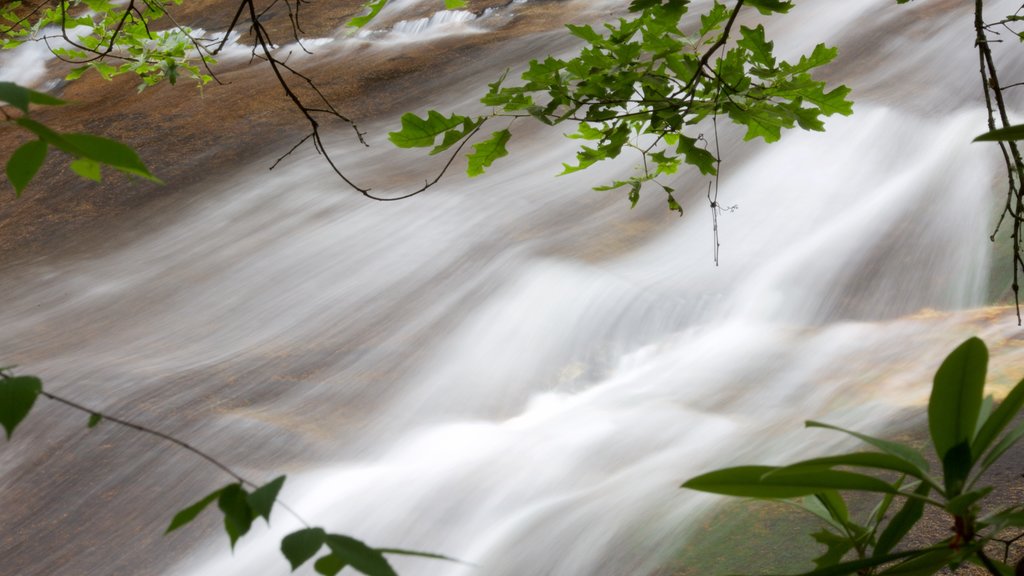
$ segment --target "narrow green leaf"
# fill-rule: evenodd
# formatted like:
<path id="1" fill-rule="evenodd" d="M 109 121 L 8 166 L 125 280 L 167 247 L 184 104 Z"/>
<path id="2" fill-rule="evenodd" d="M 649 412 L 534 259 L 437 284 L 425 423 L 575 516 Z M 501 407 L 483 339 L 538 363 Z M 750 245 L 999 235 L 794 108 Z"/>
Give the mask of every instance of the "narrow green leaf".
<path id="1" fill-rule="evenodd" d="M 984 425 L 988 420 L 992 413 L 994 408 L 994 397 L 990 394 L 986 394 L 983 399 L 979 412 L 979 416 L 975 429 L 972 433 L 971 437 L 976 439 Z"/>
<path id="2" fill-rule="evenodd" d="M 1018 507 L 1000 511 L 981 519 L 979 523 L 992 528 L 995 533 L 1008 527 L 1024 528 L 1024 509 Z"/>
<path id="3" fill-rule="evenodd" d="M 5 377 L 0 380 L 0 424 L 4 427 L 8 441 L 16 428 L 28 414 L 42 390 L 42 383 L 38 378 L 31 376 L 21 376 L 19 377 Z"/>
<path id="4" fill-rule="evenodd" d="M 97 413 L 91 413 L 89 417 L 88 423 L 87 427 L 91 429 L 98 425 L 102 420 L 102 416 Z"/>
<path id="5" fill-rule="evenodd" d="M 971 506 L 991 493 L 994 487 L 990 486 L 981 489 L 965 493 L 958 496 L 949 501 L 946 506 L 946 510 L 951 514 L 955 516 L 961 516 L 965 514 Z"/>
<path id="6" fill-rule="evenodd" d="M 894 493 L 898 492 L 895 486 L 874 477 L 858 473 L 812 467 L 787 466 L 768 473 L 760 480 L 765 483 L 792 486 L 803 486 L 816 492 L 829 489 L 840 490 L 853 490 L 886 493 Z"/>
<path id="7" fill-rule="evenodd" d="M 793 498 L 812 494 L 816 491 L 792 487 L 762 484 L 761 478 L 766 474 L 777 469 L 777 467 L 765 466 L 740 466 L 713 471 L 690 479 L 683 483 L 681 487 L 700 491 L 733 496 L 760 498 Z"/>
<path id="8" fill-rule="evenodd" d="M 985 457 L 982 463 L 982 472 L 987 469 L 993 464 L 1008 450 L 1019 441 L 1024 434 L 1024 424 L 1021 424 L 1005 436 L 1000 441 Z"/>
<path id="9" fill-rule="evenodd" d="M 843 530 L 844 526 L 843 522 L 837 519 L 836 513 L 827 506 L 824 499 L 818 497 L 825 492 L 801 498 L 793 501 L 797 506 L 821 519 L 838 530 Z M 830 492 L 839 495 L 834 490 Z"/>
<path id="10" fill-rule="evenodd" d="M 949 450 L 963 442 L 971 442 L 981 405 L 989 352 L 979 338 L 970 338 L 953 351 L 943 362 L 936 374 L 928 408 L 929 428 L 937 454 L 942 460 Z"/>
<path id="11" fill-rule="evenodd" d="M 946 546 L 945 548 L 933 550 L 907 560 L 881 572 L 880 575 L 893 576 L 932 576 L 943 567 L 957 559 L 960 550 Z"/>
<path id="12" fill-rule="evenodd" d="M 919 521 L 922 516 L 925 503 L 922 498 L 928 496 L 931 488 L 927 483 L 921 483 L 914 492 L 921 498 L 906 498 L 902 507 L 893 517 L 879 537 L 874 550 L 874 555 L 884 555 L 889 553 L 904 537 L 915 524 Z"/>
<path id="13" fill-rule="evenodd" d="M 824 491 L 848 489 L 887 493 L 896 492 L 896 488 L 880 480 L 861 474 L 817 468 L 785 469 L 767 466 L 742 466 L 714 471 L 691 479 L 684 483 L 682 487 L 701 491 L 727 495 L 757 498 L 791 498 L 809 495 Z"/>
<path id="14" fill-rule="evenodd" d="M 844 466 L 880 469 L 900 472 L 921 479 L 923 475 L 920 469 L 903 458 L 890 454 L 874 452 L 859 452 L 848 454 L 824 457 L 807 460 L 789 465 L 782 469 L 795 468 L 810 468 L 815 467 L 828 468 Z"/>
<path id="15" fill-rule="evenodd" d="M 333 554 L 328 554 L 318 559 L 314 564 L 314 570 L 319 574 L 326 576 L 335 576 L 348 565 L 340 558 Z"/>
<path id="16" fill-rule="evenodd" d="M 467 563 L 454 558 L 434 553 L 401 549 L 387 548 L 379 548 L 378 551 L 383 554 L 399 555 L 432 559 L 453 562 L 461 564 L 467 564 Z"/>
<path id="17" fill-rule="evenodd" d="M 973 140 L 974 142 L 991 141 L 1012 141 L 1024 139 L 1024 124 L 993 130 L 980 135 Z"/>
<path id="18" fill-rule="evenodd" d="M 293 571 L 314 556 L 324 543 L 326 534 L 322 528 L 306 528 L 287 535 L 281 540 L 281 550 L 283 554 L 290 563 Z"/>
<path id="19" fill-rule="evenodd" d="M 333 553 L 351 567 L 369 576 L 398 576 L 381 552 L 370 547 L 358 540 L 344 535 L 330 534 L 326 538 L 326 543 Z"/>
<path id="20" fill-rule="evenodd" d="M 848 508 L 845 501 L 837 491 L 830 490 L 814 494 L 817 501 L 821 503 L 828 513 L 831 518 L 841 525 L 847 524 L 850 520 Z"/>
<path id="21" fill-rule="evenodd" d="M 26 143 L 16 149 L 9 159 L 6 166 L 6 175 L 15 189 L 16 196 L 19 196 L 41 167 L 46 157 L 48 149 L 47 143 L 40 138 Z"/>
<path id="22" fill-rule="evenodd" d="M 826 551 L 818 557 L 813 560 L 815 565 L 820 568 L 834 565 L 842 561 L 842 559 L 855 545 L 848 537 L 835 534 L 824 529 L 811 534 L 812 538 L 817 542 L 826 546 Z"/>
<path id="23" fill-rule="evenodd" d="M 811 427 L 823 428 L 842 432 L 855 437 L 881 450 L 886 453 L 896 456 L 919 468 L 923 472 L 927 472 L 929 469 L 928 463 L 922 455 L 911 447 L 898 443 L 876 438 L 831 425 L 815 421 L 807 421 L 804 426 Z"/>
<path id="24" fill-rule="evenodd" d="M 165 533 L 169 533 L 189 523 L 193 520 L 210 504 L 219 497 L 224 488 L 221 488 L 211 493 L 199 501 L 180 511 L 173 518 Z"/>
<path id="25" fill-rule="evenodd" d="M 976 435 L 971 447 L 972 456 L 977 459 L 988 449 L 990 445 L 1013 419 L 1024 405 L 1024 380 L 1021 380 L 1011 391 L 986 420 Z"/>
<path id="26" fill-rule="evenodd" d="M 224 522 L 225 530 L 229 537 L 232 549 L 239 538 L 248 532 L 251 527 L 253 519 L 253 514 L 248 504 L 247 499 L 248 494 L 239 483 L 229 485 L 222 490 L 218 499 L 218 506 L 224 514 Z"/>
<path id="27" fill-rule="evenodd" d="M 285 481 L 286 476 L 282 475 L 259 488 L 247 496 L 247 502 L 252 512 L 254 517 L 263 517 L 269 524 L 269 519 L 272 507 L 276 500 L 278 494 Z"/>
<path id="28" fill-rule="evenodd" d="M 467 173 L 470 177 L 474 177 L 483 174 L 486 168 L 492 165 L 493 162 L 500 158 L 509 155 L 506 146 L 512 136 L 509 130 L 504 129 L 493 133 L 491 137 L 473 146 L 474 152 L 468 155 L 468 164 Z"/>

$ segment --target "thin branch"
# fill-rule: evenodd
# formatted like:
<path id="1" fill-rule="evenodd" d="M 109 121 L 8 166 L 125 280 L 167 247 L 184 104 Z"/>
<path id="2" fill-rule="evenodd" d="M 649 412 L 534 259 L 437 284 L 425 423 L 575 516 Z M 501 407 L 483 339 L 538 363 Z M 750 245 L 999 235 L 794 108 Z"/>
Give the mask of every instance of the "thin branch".
<path id="1" fill-rule="evenodd" d="M 170 443 L 207 461 L 240 483 L 257 489 L 260 486 L 243 477 L 227 465 L 203 451 L 177 438 L 154 429 L 95 410 L 86 407 L 82 405 L 42 389 L 39 394 L 49 399 L 90 415 L 98 416 L 102 419 L 155 437 Z M 276 499 L 276 503 L 307 527 L 311 526 L 302 517 L 284 502 Z"/>

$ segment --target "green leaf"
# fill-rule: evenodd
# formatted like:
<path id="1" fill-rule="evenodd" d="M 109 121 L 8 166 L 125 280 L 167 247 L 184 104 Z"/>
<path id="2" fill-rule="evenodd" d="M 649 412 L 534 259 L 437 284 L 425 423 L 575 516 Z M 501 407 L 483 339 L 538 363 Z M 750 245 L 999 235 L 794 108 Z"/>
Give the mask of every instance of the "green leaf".
<path id="1" fill-rule="evenodd" d="M 462 8 L 466 6 L 466 2 L 463 0 L 444 0 L 446 9 L 451 10 L 459 8 Z"/>
<path id="2" fill-rule="evenodd" d="M 210 504 L 219 497 L 224 488 L 221 488 L 211 493 L 199 501 L 180 511 L 173 518 L 165 533 L 169 533 L 189 523 L 193 520 Z"/>
<path id="3" fill-rule="evenodd" d="M 849 522 L 849 512 L 846 503 L 838 492 L 833 490 L 830 490 L 814 494 L 815 500 L 820 503 L 828 515 L 828 518 L 835 522 L 837 525 L 842 526 Z"/>
<path id="4" fill-rule="evenodd" d="M 400 555 L 404 556 L 419 557 L 465 564 L 465 563 L 457 559 L 439 554 L 426 552 L 402 549 L 386 548 L 379 548 L 378 551 L 383 554 Z"/>
<path id="5" fill-rule="evenodd" d="M 279 492 L 285 481 L 286 476 L 282 475 L 259 488 L 247 496 L 247 503 L 254 517 L 263 517 L 269 524 L 269 519 L 271 510 Z"/>
<path id="6" fill-rule="evenodd" d="M 945 497 L 954 498 L 961 493 L 972 465 L 970 446 L 968 442 L 964 441 L 949 449 L 943 458 L 943 469 L 945 485 Z"/>
<path id="7" fill-rule="evenodd" d="M 896 576 L 933 576 L 939 570 L 956 559 L 959 554 L 959 550 L 948 546 L 941 549 L 936 549 L 909 559 L 880 573 L 881 575 Z"/>
<path id="8" fill-rule="evenodd" d="M 946 510 L 951 514 L 955 516 L 963 516 L 969 509 L 969 508 L 992 492 L 994 487 L 990 486 L 981 489 L 965 493 L 958 496 L 949 501 L 946 506 Z"/>
<path id="9" fill-rule="evenodd" d="M 992 528 L 995 533 L 1005 528 L 1009 527 L 1024 528 L 1024 510 L 1019 508 L 1003 510 L 981 519 L 980 523 Z"/>
<path id="10" fill-rule="evenodd" d="M 11 82 L 0 82 L 0 102 L 5 102 L 25 113 L 28 113 L 29 99 L 29 90 Z"/>
<path id="11" fill-rule="evenodd" d="M 859 467 L 895 471 L 919 478 L 923 477 L 921 470 L 903 458 L 889 454 L 874 452 L 858 452 L 842 455 L 823 457 L 803 461 L 787 466 L 782 470 L 793 468 L 811 468 L 815 467 L 830 468 L 837 466 L 844 466 Z"/>
<path id="12" fill-rule="evenodd" d="M 229 485 L 222 490 L 218 499 L 218 506 L 224 514 L 224 522 L 225 530 L 229 537 L 232 549 L 239 538 L 248 532 L 251 527 L 253 519 L 253 514 L 246 499 L 248 495 L 240 483 Z"/>
<path id="13" fill-rule="evenodd" d="M 42 390 L 42 383 L 38 378 L 31 376 L 21 376 L 19 377 L 5 377 L 0 380 L 0 423 L 5 429 L 7 439 L 9 440 L 15 428 L 28 414 Z"/>
<path id="14" fill-rule="evenodd" d="M 821 555 L 813 560 L 816 567 L 821 568 L 837 564 L 842 561 L 842 558 L 854 547 L 854 543 L 847 537 L 838 535 L 824 529 L 817 532 L 810 534 L 814 540 L 826 546 L 826 551 Z"/>
<path id="15" fill-rule="evenodd" d="M 1024 140 L 1024 124 L 1020 124 L 1004 128 L 993 130 L 980 135 L 973 140 L 974 142 L 991 141 L 1007 141 Z"/>
<path id="16" fill-rule="evenodd" d="M 386 5 L 389 0 L 370 0 L 362 6 L 369 11 L 366 14 L 350 19 L 346 26 L 358 28 L 364 26 L 374 19 Z"/>
<path id="17" fill-rule="evenodd" d="M 102 420 L 102 416 L 97 413 L 91 413 L 89 417 L 88 423 L 87 427 L 91 429 L 98 425 Z"/>
<path id="18" fill-rule="evenodd" d="M 63 151 L 76 156 L 83 156 L 82 152 L 76 147 L 64 139 L 64 137 L 46 126 L 27 117 L 22 117 L 15 120 L 16 124 L 32 132 L 41 139 Z"/>
<path id="19" fill-rule="evenodd" d="M 340 558 L 333 554 L 328 554 L 318 559 L 314 564 L 314 568 L 317 573 L 326 576 L 334 576 L 348 565 Z"/>
<path id="20" fill-rule="evenodd" d="M 396 146 L 400 148 L 408 148 L 433 146 L 437 136 L 471 121 L 467 117 L 454 114 L 447 118 L 435 110 L 429 110 L 426 118 L 421 118 L 412 113 L 406 113 L 401 118 L 402 129 L 389 133 L 389 140 Z"/>
<path id="21" fill-rule="evenodd" d="M 772 13 L 786 13 L 793 7 L 793 3 L 788 0 L 747 0 L 747 4 L 756 8 L 763 14 L 768 15 Z"/>
<path id="22" fill-rule="evenodd" d="M 898 559 L 919 557 L 937 550 L 948 550 L 947 546 L 941 545 L 937 547 L 922 549 L 917 549 L 884 555 L 877 555 L 871 558 L 859 559 L 817 569 L 804 573 L 798 576 L 848 576 L 862 573 L 863 570 L 880 566 Z"/>
<path id="23" fill-rule="evenodd" d="M 39 139 L 25 143 L 14 151 L 8 161 L 6 167 L 6 175 L 15 189 L 16 196 L 19 196 L 41 167 L 46 157 L 48 146 L 45 141 Z"/>
<path id="24" fill-rule="evenodd" d="M 99 163 L 89 158 L 77 158 L 69 164 L 70 168 L 81 177 L 90 180 L 97 182 L 102 181 L 101 168 Z"/>
<path id="25" fill-rule="evenodd" d="M 976 427 L 972 434 L 972 438 L 976 438 L 992 413 L 994 408 L 994 397 L 990 394 L 986 394 L 983 399 L 979 412 L 979 417 L 976 423 Z"/>
<path id="26" fill-rule="evenodd" d="M 978 458 L 987 450 L 990 445 L 1013 419 L 1024 405 L 1024 380 L 1021 380 L 1011 391 L 986 420 L 976 435 L 971 446 L 971 452 L 974 458 Z"/>
<path id="27" fill-rule="evenodd" d="M 982 463 L 982 471 L 986 470 L 1000 458 L 1005 452 L 1019 441 L 1021 437 L 1024 437 L 1024 424 L 1021 424 L 1005 436 L 985 457 Z"/>
<path id="28" fill-rule="evenodd" d="M 860 474 L 816 468 L 785 469 L 768 466 L 743 466 L 714 471 L 691 479 L 684 483 L 682 487 L 701 491 L 727 495 L 766 499 L 799 497 L 825 491 L 846 489 L 888 493 L 896 492 L 896 488 L 878 479 Z"/>
<path id="29" fill-rule="evenodd" d="M 762 482 L 795 486 L 803 486 L 815 492 L 826 490 L 852 490 L 885 493 L 898 493 L 897 487 L 874 477 L 858 473 L 812 467 L 788 466 L 769 472 L 762 478 Z"/>
<path id="30" fill-rule="evenodd" d="M 500 158 L 509 155 L 506 146 L 512 136 L 508 128 L 492 133 L 491 137 L 486 140 L 474 145 L 474 152 L 468 155 L 468 165 L 467 172 L 468 176 L 473 177 L 483 174 L 486 168 L 492 165 L 493 162 Z"/>
<path id="31" fill-rule="evenodd" d="M 970 444 L 981 406 L 988 359 L 988 353 L 984 343 L 979 338 L 970 338 L 953 351 L 945 360 L 936 373 L 928 408 L 929 427 L 936 452 L 942 460 L 953 447 L 965 442 Z"/>
<path id="32" fill-rule="evenodd" d="M 135 151 L 130 147 L 122 143 L 109 139 L 89 134 L 80 134 L 72 133 L 63 135 L 64 139 L 80 151 L 80 155 L 127 173 L 137 175 L 155 182 L 161 181 L 150 173 Z"/>
<path id="33" fill-rule="evenodd" d="M 398 576 L 381 552 L 370 547 L 358 540 L 344 535 L 329 534 L 326 538 L 326 543 L 333 553 L 353 568 L 369 576 Z"/>
<path id="34" fill-rule="evenodd" d="M 322 528 L 306 528 L 287 535 L 281 540 L 281 551 L 290 563 L 293 571 L 314 556 L 325 542 L 326 534 Z"/>
<path id="35" fill-rule="evenodd" d="M 5 102 L 25 113 L 29 113 L 29 104 L 34 103 L 46 105 L 63 105 L 65 102 L 47 94 L 26 88 L 11 82 L 0 82 L 0 102 Z"/>
<path id="36" fill-rule="evenodd" d="M 893 517 L 879 537 L 874 550 L 874 555 L 884 555 L 889 553 L 906 535 L 922 516 L 925 503 L 923 498 L 928 496 L 931 488 L 927 483 L 921 483 L 914 492 L 921 498 L 907 498 L 899 511 Z"/>
<path id="37" fill-rule="evenodd" d="M 700 491 L 733 496 L 760 498 L 792 498 L 813 494 L 815 490 L 786 486 L 766 485 L 761 482 L 761 478 L 766 474 L 777 469 L 777 467 L 765 466 L 741 466 L 713 471 L 690 479 L 683 483 L 681 487 Z"/>
<path id="38" fill-rule="evenodd" d="M 460 141 L 476 131 L 476 129 L 482 125 L 485 120 L 482 116 L 475 119 L 465 119 L 460 128 L 454 128 L 445 132 L 441 143 L 434 147 L 428 154 L 435 155 L 448 149 Z"/>
<path id="39" fill-rule="evenodd" d="M 923 472 L 927 472 L 929 468 L 928 463 L 920 453 L 908 446 L 894 442 L 883 440 L 848 430 L 828 424 L 815 421 L 806 421 L 804 426 L 812 428 L 823 428 L 842 432 L 855 437 L 881 450 L 886 453 L 900 458 L 915 466 Z"/>

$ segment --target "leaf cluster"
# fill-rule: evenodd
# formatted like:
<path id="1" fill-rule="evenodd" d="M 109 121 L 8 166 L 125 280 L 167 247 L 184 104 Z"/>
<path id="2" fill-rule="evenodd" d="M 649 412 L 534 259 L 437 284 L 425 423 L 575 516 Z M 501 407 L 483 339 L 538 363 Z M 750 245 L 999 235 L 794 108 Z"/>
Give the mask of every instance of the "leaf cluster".
<path id="1" fill-rule="evenodd" d="M 830 89 L 812 77 L 812 71 L 834 60 L 837 49 L 819 45 L 793 63 L 778 59 L 763 25 L 740 27 L 736 35 L 736 17 L 745 6 L 765 14 L 784 13 L 793 3 L 779 0 L 736 1 L 731 8 L 718 0 L 696 17 L 689 17 L 690 0 L 636 0 L 630 4 L 630 16 L 608 24 L 600 31 L 588 25 L 568 25 L 568 31 L 585 43 L 577 56 L 565 60 L 551 56 L 530 62 L 518 85 L 509 85 L 504 75 L 491 85 L 481 102 L 492 110 L 490 114 L 471 117 L 428 111 L 426 118 L 408 114 L 402 120 L 402 129 L 390 134 L 392 142 L 401 147 L 434 147 L 431 154 L 471 136 L 469 129 L 493 118 L 532 118 L 548 125 L 575 124 L 569 137 L 581 141 L 574 163 L 565 163 L 562 175 L 579 171 L 629 150 L 639 154 L 642 162 L 637 175 L 596 188 L 603 191 L 626 187 L 631 205 L 637 204 L 644 183 L 654 182 L 666 193 L 669 209 L 682 212 L 672 190 L 657 179 L 676 173 L 686 163 L 706 175 L 716 175 L 719 160 L 704 135 L 709 120 L 725 117 L 746 129 L 745 139 L 779 140 L 783 129 L 824 130 L 823 116 L 852 114 L 848 87 Z M 512 133 L 506 128 L 493 133 L 469 154 L 469 176 L 478 175 L 504 154 Z"/>
<path id="2" fill-rule="evenodd" d="M 764 499 L 800 499 L 797 504 L 823 520 L 825 527 L 811 536 L 827 549 L 815 562 L 817 567 L 803 576 L 845 575 L 849 574 L 930 575 L 945 566 L 954 567 L 966 562 L 976 563 L 995 576 L 1011 576 L 1015 570 L 1002 561 L 988 557 L 986 549 L 1007 528 L 1024 529 L 1024 507 L 1015 506 L 982 516 L 980 503 L 994 488 L 978 484 L 983 474 L 1024 436 L 1024 424 L 1006 430 L 1024 405 L 1023 379 L 996 408 L 991 397 L 982 396 L 989 357 L 983 341 L 972 337 L 949 354 L 936 373 L 928 406 L 928 421 L 932 445 L 943 470 L 935 475 L 923 454 L 912 447 L 809 420 L 806 426 L 831 429 L 852 435 L 876 449 L 802 461 L 785 466 L 742 466 L 713 471 L 688 480 L 682 487 L 719 494 Z M 929 546 L 909 550 L 900 544 L 922 518 L 927 505 L 943 511 L 952 521 L 952 536 Z M 879 494 L 879 504 L 862 520 L 852 517 L 843 494 L 851 492 Z"/>
<path id="3" fill-rule="evenodd" d="M 66 80 L 76 79 L 92 69 L 106 79 L 129 72 L 140 77 L 139 89 L 154 85 L 165 79 L 174 84 L 181 77 L 189 77 L 202 86 L 213 79 L 207 67 L 215 62 L 209 47 L 213 44 L 196 37 L 189 27 L 173 25 L 163 30 L 157 30 L 158 25 L 168 20 L 167 6 L 181 5 L 183 0 L 151 1 L 116 3 L 106 0 L 61 0 L 32 6 L 20 1 L 0 4 L 0 49 L 10 49 L 27 42 L 46 42 L 53 54 L 63 61 L 78 65 L 67 74 Z"/>
<path id="4" fill-rule="evenodd" d="M 59 150 L 71 157 L 69 167 L 81 177 L 96 181 L 101 181 L 101 166 L 105 165 L 127 174 L 141 177 L 156 182 L 160 182 L 147 168 L 133 149 L 120 142 L 91 134 L 79 133 L 60 133 L 30 117 L 30 105 L 60 106 L 66 102 L 47 94 L 26 88 L 10 82 L 0 82 L 0 109 L 6 123 L 27 132 L 36 138 L 23 144 L 14 151 L 6 164 L 6 175 L 19 196 L 42 166 L 51 148 Z M 13 109 L 10 113 L 7 108 Z"/>

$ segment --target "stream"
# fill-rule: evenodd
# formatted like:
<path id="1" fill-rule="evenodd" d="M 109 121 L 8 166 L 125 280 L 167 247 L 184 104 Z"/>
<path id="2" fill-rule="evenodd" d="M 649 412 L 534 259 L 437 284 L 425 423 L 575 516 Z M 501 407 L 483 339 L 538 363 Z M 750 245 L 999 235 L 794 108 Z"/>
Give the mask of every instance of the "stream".
<path id="1" fill-rule="evenodd" d="M 841 47 L 825 77 L 853 87 L 854 116 L 829 119 L 826 133 L 792 131 L 775 144 L 744 143 L 737 128 L 721 125 L 720 258 L 716 265 L 707 179 L 686 170 L 671 185 L 686 197 L 682 219 L 668 211 L 660 194 L 649 190 L 632 211 L 624 193 L 590 189 L 634 170 L 630 156 L 569 176 L 554 177 L 576 148 L 559 130 L 517 124 L 508 157 L 479 179 L 452 174 L 435 189 L 400 203 L 374 203 L 343 189 L 312 150 L 296 154 L 270 173 L 264 169 L 282 150 L 272 150 L 224 178 L 211 179 L 171 211 L 129 213 L 101 246 L 76 256 L 19 261 L 0 271 L 0 362 L 41 377 L 49 390 L 185 439 L 259 483 L 288 474 L 281 498 L 307 521 L 379 546 L 437 552 L 467 564 L 394 557 L 401 575 L 672 575 L 674 554 L 721 500 L 678 489 L 683 480 L 713 468 L 742 463 L 781 463 L 851 445 L 842 435 L 802 429 L 804 419 L 817 419 L 867 432 L 880 431 L 926 403 L 932 373 L 946 353 L 970 334 L 1012 332 L 1016 325 L 978 328 L 955 314 L 990 302 L 990 267 L 1001 266 L 989 241 L 1001 175 L 995 148 L 969 142 L 986 128 L 970 15 L 960 2 L 938 0 L 907 9 L 890 0 L 816 0 L 764 21 L 782 56 L 791 58 L 821 41 Z M 160 574 L 184 576 L 289 574 L 277 542 L 302 522 L 276 508 L 269 529 L 260 520 L 231 554 L 214 512 L 170 536 L 161 535 L 173 513 L 230 480 L 195 456 L 107 423 L 86 431 L 85 416 L 42 401 L 0 453 L 0 555 L 3 574 Z M 401 53 L 504 25 L 531 2 L 516 2 L 480 15 L 468 12 L 403 19 L 430 0 L 405 0 L 383 13 L 376 33 L 320 39 L 313 51 L 342 59 L 370 51 Z M 437 162 L 381 145 L 359 150 L 341 128 L 329 136 L 355 177 L 419 181 Z M 423 99 L 447 112 L 470 108 L 495 71 L 482 68 Z M 621 9 L 625 2 L 563 2 L 566 18 L 593 19 Z M 532 46 L 535 57 L 573 47 L 549 32 Z M 362 127 L 381 139 L 397 120 L 375 117 Z M 24 82 L 44 82 L 23 53 L 17 63 Z M 1004 62 L 1007 77 L 1024 76 L 1024 62 Z"/>

